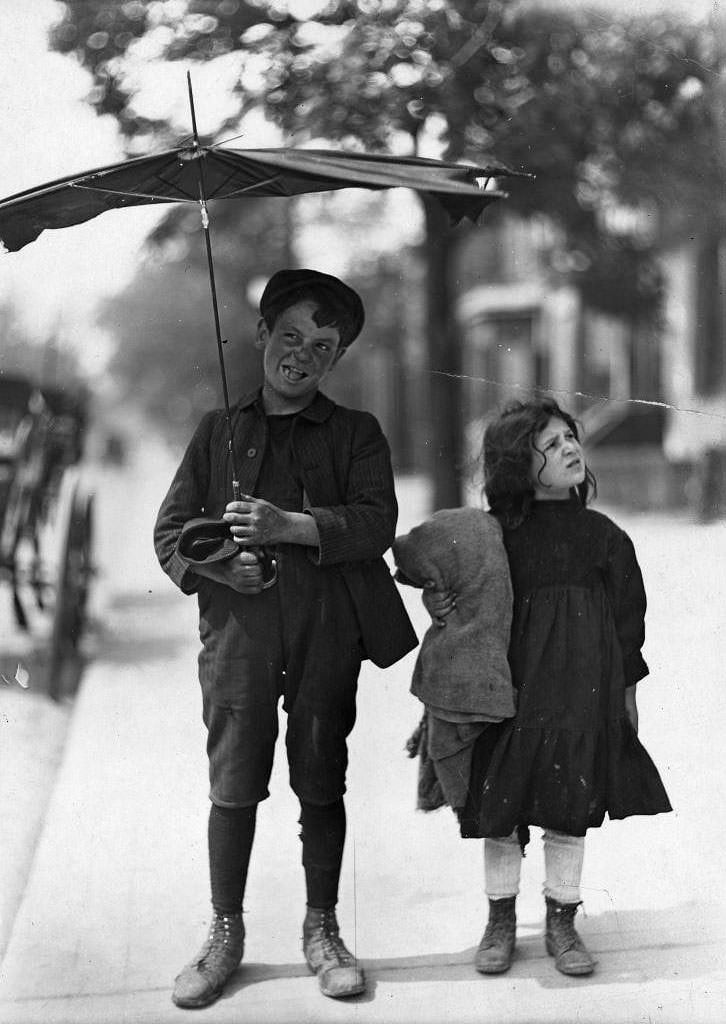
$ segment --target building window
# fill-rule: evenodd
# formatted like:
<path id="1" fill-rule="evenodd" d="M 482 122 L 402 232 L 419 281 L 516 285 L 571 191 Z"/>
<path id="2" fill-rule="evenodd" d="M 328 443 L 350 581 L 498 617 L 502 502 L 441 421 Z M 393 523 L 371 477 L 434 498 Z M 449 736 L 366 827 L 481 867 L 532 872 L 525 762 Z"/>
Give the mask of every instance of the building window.
<path id="1" fill-rule="evenodd" d="M 530 312 L 507 314 L 497 312 L 489 314 L 471 325 L 468 335 L 465 399 L 466 420 L 476 419 L 492 408 L 514 397 L 527 397 L 527 389 L 537 386 L 546 386 L 549 367 L 547 355 L 537 344 L 536 313 Z"/>
<path id="2" fill-rule="evenodd" d="M 696 266 L 696 322 L 694 344 L 695 372 L 695 383 L 697 391 L 704 395 L 714 394 L 723 387 L 726 370 L 726 250 L 722 239 L 710 235 L 703 241 L 698 251 Z"/>

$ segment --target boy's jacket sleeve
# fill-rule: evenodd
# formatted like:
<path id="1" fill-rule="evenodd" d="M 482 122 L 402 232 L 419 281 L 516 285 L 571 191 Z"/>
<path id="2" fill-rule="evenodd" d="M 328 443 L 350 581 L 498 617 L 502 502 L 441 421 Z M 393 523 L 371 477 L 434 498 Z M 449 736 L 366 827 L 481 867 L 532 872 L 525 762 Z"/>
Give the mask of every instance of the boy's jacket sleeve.
<path id="1" fill-rule="evenodd" d="M 154 545 L 158 559 L 163 569 L 171 579 L 184 593 L 189 594 L 197 591 L 202 581 L 201 577 L 189 570 L 189 564 L 176 550 L 183 526 L 187 521 L 204 515 L 204 508 L 209 480 L 209 441 L 215 414 L 209 412 L 200 422 L 186 450 L 159 511 L 154 530 Z"/>
<path id="2" fill-rule="evenodd" d="M 350 434 L 347 471 L 342 487 L 342 502 L 335 504 L 315 504 L 316 487 L 314 478 L 310 480 L 309 497 L 305 510 L 315 518 L 319 534 L 319 548 L 313 559 L 321 565 L 368 560 L 379 558 L 386 552 L 393 542 L 398 511 L 395 493 L 389 446 L 375 418 L 368 413 L 357 413 Z M 303 470 L 306 477 L 315 471 L 314 465 Z"/>

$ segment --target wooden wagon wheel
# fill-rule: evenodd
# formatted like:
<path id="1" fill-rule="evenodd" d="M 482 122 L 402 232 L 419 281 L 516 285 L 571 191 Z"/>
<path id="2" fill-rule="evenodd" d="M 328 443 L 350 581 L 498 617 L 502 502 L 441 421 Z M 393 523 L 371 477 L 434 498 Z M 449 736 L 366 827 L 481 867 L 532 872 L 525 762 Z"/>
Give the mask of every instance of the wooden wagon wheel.
<path id="1" fill-rule="evenodd" d="M 86 612 L 90 582 L 93 571 L 92 558 L 93 524 L 93 496 L 83 491 L 79 479 L 74 479 L 65 521 L 59 560 L 54 613 L 48 652 L 49 695 L 56 700 L 64 696 L 64 666 L 75 654 L 86 623 Z"/>

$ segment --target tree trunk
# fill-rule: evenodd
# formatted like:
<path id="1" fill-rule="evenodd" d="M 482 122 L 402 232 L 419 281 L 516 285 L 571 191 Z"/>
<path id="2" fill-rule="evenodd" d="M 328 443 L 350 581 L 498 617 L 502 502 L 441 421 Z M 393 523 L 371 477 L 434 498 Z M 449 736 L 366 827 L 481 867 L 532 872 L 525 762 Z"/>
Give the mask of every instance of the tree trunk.
<path id="1" fill-rule="evenodd" d="M 428 467 L 433 487 L 433 509 L 456 507 L 462 503 L 461 466 L 463 458 L 463 443 L 461 390 L 462 346 L 454 313 L 450 269 L 454 241 L 446 213 L 435 200 L 424 199 L 426 238 L 424 244 L 426 267 L 426 342 L 427 350 L 429 427 L 427 441 Z"/>

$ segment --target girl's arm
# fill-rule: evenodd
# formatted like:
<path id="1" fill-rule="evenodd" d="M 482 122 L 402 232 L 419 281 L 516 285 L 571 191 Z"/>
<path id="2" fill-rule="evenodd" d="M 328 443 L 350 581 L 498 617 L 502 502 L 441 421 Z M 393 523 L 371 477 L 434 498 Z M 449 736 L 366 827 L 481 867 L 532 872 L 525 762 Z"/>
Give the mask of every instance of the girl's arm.
<path id="1" fill-rule="evenodd" d="M 434 581 L 427 581 L 424 586 L 422 597 L 423 604 L 435 624 L 439 627 L 444 627 L 446 623 L 445 619 L 456 607 L 456 594 L 452 591 L 447 591 L 435 589 Z"/>
<path id="2" fill-rule="evenodd" d="M 614 616 L 616 629 L 622 653 L 626 692 L 632 688 L 632 697 L 627 698 L 634 710 L 635 684 L 647 675 L 649 670 L 641 652 L 645 637 L 645 615 L 647 603 L 642 576 L 632 541 L 622 530 L 617 529 L 611 542 L 607 568 L 607 587 Z"/>
<path id="3" fill-rule="evenodd" d="M 636 734 L 638 731 L 638 712 L 636 700 L 637 683 L 625 689 L 625 706 L 626 714 Z"/>
<path id="4" fill-rule="evenodd" d="M 423 604 L 436 626 L 446 626 L 446 617 L 456 609 L 459 566 L 459 559 L 455 552 L 469 551 L 475 558 L 489 538 L 483 526 L 486 521 L 480 511 L 470 508 L 461 508 L 436 511 L 432 517 L 415 527 L 407 534 L 396 538 L 393 545 L 393 554 L 397 567 L 397 581 L 422 588 Z"/>

